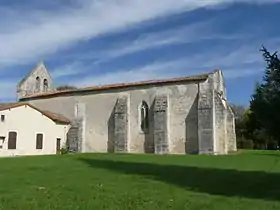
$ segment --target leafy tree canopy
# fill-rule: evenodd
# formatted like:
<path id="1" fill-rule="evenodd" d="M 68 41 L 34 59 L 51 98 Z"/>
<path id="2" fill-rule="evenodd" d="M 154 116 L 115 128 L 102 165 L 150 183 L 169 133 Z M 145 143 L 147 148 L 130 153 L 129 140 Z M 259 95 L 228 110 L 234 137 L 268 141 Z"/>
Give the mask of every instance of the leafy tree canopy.
<path id="1" fill-rule="evenodd" d="M 259 124 L 271 137 L 275 139 L 280 143 L 280 134 L 279 130 L 280 120 L 280 114 L 279 110 L 280 106 L 280 61 L 278 57 L 276 52 L 272 54 L 264 47 L 260 50 L 263 54 L 263 57 L 266 63 L 266 67 L 264 75 L 261 82 L 256 85 L 255 90 L 252 96 L 250 104 L 250 108 L 253 113 L 254 117 Z"/>

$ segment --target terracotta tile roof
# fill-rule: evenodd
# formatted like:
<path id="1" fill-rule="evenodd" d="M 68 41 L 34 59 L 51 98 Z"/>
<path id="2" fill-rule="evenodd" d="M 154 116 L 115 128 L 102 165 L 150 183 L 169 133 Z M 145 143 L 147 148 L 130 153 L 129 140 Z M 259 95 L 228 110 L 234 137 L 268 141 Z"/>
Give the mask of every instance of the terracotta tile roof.
<path id="1" fill-rule="evenodd" d="M 17 107 L 18 107 L 20 103 L 1 103 L 0 106 L 0 111 L 1 111 L 12 108 Z"/>
<path id="2" fill-rule="evenodd" d="M 45 110 L 41 111 L 44 112 L 42 113 L 53 120 L 53 121 L 63 123 L 70 123 L 70 120 L 62 115 L 57 113 L 55 113 Z"/>
<path id="3" fill-rule="evenodd" d="M 205 74 L 194 76 L 185 77 L 169 79 L 161 80 L 153 80 L 137 82 L 127 83 L 112 84 L 108 85 L 96 86 L 68 90 L 64 90 L 58 91 L 57 90 L 50 92 L 35 94 L 24 97 L 23 97 L 19 100 L 30 99 L 34 99 L 47 97 L 58 96 L 69 94 L 83 93 L 88 92 L 99 91 L 103 91 L 107 90 L 124 88 L 135 87 L 145 86 L 152 85 L 163 85 L 176 83 L 181 82 L 197 82 L 202 81 L 207 79 L 209 75 L 209 73 Z"/>
<path id="4" fill-rule="evenodd" d="M 69 124 L 70 122 L 70 120 L 63 116 L 59 114 L 50 112 L 50 111 L 41 110 L 32 105 L 28 103 L 16 102 L 18 103 L 12 103 L 0 104 L 0 111 L 1 111 L 18 107 L 23 106 L 28 106 L 38 111 L 55 122 L 58 123 Z"/>

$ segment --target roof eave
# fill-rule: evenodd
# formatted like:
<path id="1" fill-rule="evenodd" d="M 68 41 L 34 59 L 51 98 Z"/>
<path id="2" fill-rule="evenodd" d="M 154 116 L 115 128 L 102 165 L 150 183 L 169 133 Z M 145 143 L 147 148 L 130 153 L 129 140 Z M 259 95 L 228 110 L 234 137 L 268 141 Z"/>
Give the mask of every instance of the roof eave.
<path id="1" fill-rule="evenodd" d="M 207 80 L 210 74 L 206 74 L 184 78 L 180 78 L 168 80 L 164 80 L 162 81 L 160 80 L 151 82 L 147 81 L 135 83 L 122 84 L 124 83 L 101 86 L 89 87 L 72 90 L 65 90 L 63 91 L 46 93 L 38 95 L 32 95 L 20 98 L 19 100 L 22 101 L 30 99 L 30 100 L 50 97 L 61 96 L 68 94 L 72 94 L 92 92 L 108 90 L 114 89 L 129 88 L 134 87 L 149 86 L 158 85 L 179 83 L 192 82 L 199 82 Z"/>

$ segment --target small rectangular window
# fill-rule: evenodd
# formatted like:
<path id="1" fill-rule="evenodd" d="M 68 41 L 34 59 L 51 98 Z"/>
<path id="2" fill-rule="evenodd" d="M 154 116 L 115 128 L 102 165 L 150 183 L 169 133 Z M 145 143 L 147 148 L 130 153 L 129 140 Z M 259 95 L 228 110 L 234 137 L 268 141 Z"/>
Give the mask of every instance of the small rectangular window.
<path id="1" fill-rule="evenodd" d="M 37 134 L 36 137 L 36 149 L 42 149 L 43 147 L 43 134 Z"/>
<path id="2" fill-rule="evenodd" d="M 5 115 L 1 115 L 1 122 L 4 122 L 5 120 Z"/>

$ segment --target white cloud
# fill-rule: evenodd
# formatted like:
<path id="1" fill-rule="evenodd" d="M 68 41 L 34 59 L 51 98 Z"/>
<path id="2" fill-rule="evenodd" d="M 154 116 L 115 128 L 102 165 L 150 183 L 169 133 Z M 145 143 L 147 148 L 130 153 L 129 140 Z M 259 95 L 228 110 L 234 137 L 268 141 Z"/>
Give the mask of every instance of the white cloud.
<path id="1" fill-rule="evenodd" d="M 72 62 L 72 63 L 61 66 L 58 67 L 54 69 L 50 69 L 52 78 L 57 79 L 62 78 L 60 77 L 71 76 L 79 75 L 82 72 L 80 71 L 84 72 L 86 70 L 84 65 L 83 69 L 81 69 L 81 63 L 80 63 L 77 61 Z"/>
<path id="2" fill-rule="evenodd" d="M 98 73 L 100 74 L 93 73 L 83 78 L 79 77 L 80 70 L 85 73 L 94 68 L 94 64 L 90 65 L 80 62 L 74 61 L 64 66 L 59 66 L 52 71 L 51 74 L 56 83 L 65 76 L 70 76 L 70 79 L 66 83 L 70 85 L 75 85 L 80 87 L 109 84 L 140 81 L 154 79 L 160 79 L 187 76 L 210 72 L 215 69 L 221 67 L 227 80 L 230 79 L 235 79 L 252 76 L 261 73 L 264 69 L 264 64 L 261 58 L 261 54 L 258 50 L 248 45 L 233 49 L 228 55 L 223 57 L 224 53 L 223 51 L 210 51 L 194 54 L 188 57 L 175 60 L 156 61 L 143 66 L 139 66 L 131 69 L 117 69 L 116 71 L 112 71 L 108 73 Z M 4 81 L 0 81 L 1 98 L 10 99 L 15 99 L 16 89 L 16 83 L 19 81 Z M 246 55 L 252 58 L 250 67 L 242 65 L 248 61 Z M 227 61 L 223 63 L 223 58 Z M 241 59 L 243 55 L 245 59 Z"/>
<path id="3" fill-rule="evenodd" d="M 0 64 L 14 64 L 44 57 L 46 54 L 51 53 L 73 44 L 81 40 L 93 38 L 102 34 L 125 29 L 140 23 L 162 16 L 182 11 L 192 10 L 199 7 L 216 4 L 221 1 L 171 0 L 122 0 L 118 1 L 108 0 L 80 0 L 80 7 L 66 9 L 56 13 L 43 11 L 29 11 L 30 13 L 25 12 L 23 18 L 20 18 L 16 12 L 12 12 L 5 24 L 2 25 L 2 29 L 0 33 Z"/>
<path id="4" fill-rule="evenodd" d="M 122 70 L 107 73 L 103 74 L 95 75 L 87 77 L 84 79 L 75 79 L 72 81 L 74 85 L 81 87 L 85 86 L 100 85 L 117 83 L 130 82 L 153 79 L 154 78 L 158 78 L 156 79 L 167 77 L 170 75 L 170 71 L 167 70 L 171 68 L 172 67 L 179 67 L 183 62 L 182 60 L 178 61 L 179 60 L 175 61 L 163 62 L 161 63 L 157 62 L 149 64 L 145 66 L 141 66 L 137 68 Z"/>
<path id="5" fill-rule="evenodd" d="M 19 10 L 13 10 L 12 8 L 0 7 L 0 11 L 5 11 L 6 16 L 1 23 L 0 38 L 0 65 L 4 65 L 24 63 L 38 59 L 40 60 L 49 54 L 72 45 L 79 41 L 96 37 L 102 34 L 126 29 L 135 26 L 140 23 L 154 19 L 163 16 L 184 11 L 189 11 L 200 7 L 211 6 L 216 6 L 223 3 L 231 3 L 235 0 L 205 0 L 201 1 L 193 0 L 123 0 L 72 0 L 77 3 L 75 7 L 54 11 L 31 10 L 25 11 Z M 276 2 L 267 0 L 264 2 Z M 166 40 L 166 42 L 171 41 L 175 40 Z"/>
<path id="6" fill-rule="evenodd" d="M 172 60 L 158 60 L 157 62 L 151 63 L 145 66 L 140 66 L 130 69 L 122 69 L 104 74 L 101 72 L 97 73 L 97 71 L 93 72 L 91 70 L 97 70 L 100 68 L 94 63 L 89 64 L 83 61 L 83 56 L 78 56 L 79 59 L 72 63 L 69 63 L 65 66 L 57 67 L 56 77 L 71 76 L 76 75 L 67 83 L 79 86 L 86 86 L 124 82 L 175 77 L 186 76 L 192 74 L 196 74 L 210 71 L 217 68 L 221 68 L 225 73 L 226 79 L 235 79 L 241 77 L 246 77 L 258 74 L 264 69 L 264 62 L 259 48 L 261 44 L 260 40 L 256 39 L 245 45 L 238 45 L 231 48 L 224 46 L 220 48 L 215 48 L 189 55 L 182 59 Z M 175 34 L 185 34 L 179 32 L 189 30 L 185 27 L 178 30 L 172 30 L 161 33 L 149 34 L 135 41 L 127 47 L 123 46 L 116 47 L 102 52 L 100 57 L 106 60 L 119 55 L 148 47 L 148 42 L 152 45 L 155 43 L 164 43 L 165 39 L 169 40 Z M 280 39 L 276 38 L 266 41 L 264 44 L 271 50 L 280 43 Z M 80 77 L 76 77 L 80 72 L 77 71 L 81 71 L 84 73 L 92 72 L 91 76 L 81 80 Z M 223 37 L 223 35 L 213 33 L 212 35 L 210 32 L 210 37 L 217 36 Z M 237 34 L 233 34 L 231 38 L 239 38 Z M 199 24 L 193 28 L 198 28 Z"/>
<path id="7" fill-rule="evenodd" d="M 263 45 L 268 48 L 268 50 L 273 52 L 279 46 L 280 42 L 280 38 L 270 38 L 272 39 L 264 40 L 257 39 L 255 40 L 250 40 L 250 42 L 246 44 L 239 46 L 238 46 L 233 49 L 227 48 L 225 52 L 220 53 L 219 57 L 216 53 L 212 54 L 212 52 L 208 52 L 207 51 L 209 59 L 211 57 L 213 58 L 206 60 L 201 64 L 205 67 L 207 67 L 215 65 L 228 67 L 233 66 L 237 66 L 242 64 L 259 63 L 263 63 L 262 52 L 261 54 L 260 50 L 262 46 Z"/>
<path id="8" fill-rule="evenodd" d="M 232 36 L 224 36 L 220 34 L 215 33 L 214 35 L 212 30 L 211 32 L 211 27 L 213 23 L 217 19 L 212 19 L 196 23 L 195 23 L 181 27 L 178 27 L 174 29 L 170 29 L 162 31 L 150 32 L 142 34 L 137 38 L 133 40 L 127 41 L 121 43 L 117 43 L 110 46 L 106 49 L 97 51 L 95 49 L 91 51 L 75 53 L 68 57 L 74 57 L 80 60 L 87 60 L 97 59 L 96 63 L 105 62 L 111 59 L 119 57 L 141 51 L 153 48 L 161 47 L 173 44 L 189 43 L 203 39 L 219 38 L 223 39 L 240 38 L 241 36 L 235 34 Z M 243 37 L 246 36 L 242 34 L 242 38 Z"/>
<path id="9" fill-rule="evenodd" d="M 214 18 L 212 19 L 192 24 L 174 29 L 168 30 L 162 32 L 148 33 L 142 35 L 134 41 L 118 44 L 109 49 L 96 53 L 96 51 L 87 53 L 86 55 L 80 55 L 80 58 L 91 58 L 96 57 L 100 63 L 111 59 L 141 51 L 153 48 L 161 47 L 174 44 L 183 44 L 197 42 L 204 40 L 215 39 L 224 40 L 239 39 L 243 39 L 248 38 L 253 36 L 253 34 L 248 34 L 245 32 L 241 34 L 223 34 L 212 30 L 213 23 L 214 25 L 218 18 Z"/>
<path id="10" fill-rule="evenodd" d="M 158 61 L 144 66 L 140 66 L 136 68 L 119 70 L 103 74 L 102 73 L 98 75 L 94 74 L 83 79 L 79 78 L 75 78 L 71 79 L 70 84 L 80 87 L 109 84 L 131 82 L 148 80 L 155 79 L 161 79 L 168 78 L 181 77 L 195 75 L 210 72 L 220 67 L 215 60 L 221 57 L 220 51 L 212 54 L 207 53 L 203 54 L 199 54 L 188 57 L 188 59 L 182 59 L 162 61 Z M 260 73 L 264 70 L 264 66 L 260 62 L 252 63 L 249 67 L 245 66 L 246 67 L 242 66 L 242 62 L 237 64 L 237 60 L 232 60 L 233 65 L 229 65 L 222 69 L 227 80 L 228 79 L 239 79 L 237 78 L 252 76 Z M 212 63 L 212 65 L 200 65 L 204 62 Z M 82 66 L 79 68 L 83 68 Z"/>
<path id="11" fill-rule="evenodd" d="M 48 54 L 52 53 L 73 45 L 82 40 L 91 39 L 100 35 L 130 28 L 159 17 L 179 12 L 192 10 L 201 7 L 217 5 L 224 3 L 231 3 L 236 1 L 230 0 L 226 1 L 222 0 L 207 0 L 203 1 L 191 0 L 111 0 L 73 0 L 79 3 L 79 6 L 72 8 L 67 8 L 62 11 L 52 11 L 30 10 L 22 11 L 0 6 L 0 13 L 9 14 L 0 22 L 0 67 L 7 65 L 12 65 L 42 59 Z M 228 55 L 222 55 L 217 52 L 217 56 L 215 55 L 202 54 L 189 57 L 185 60 L 160 62 L 150 64 L 150 65 L 124 71 L 113 72 L 105 75 L 95 76 L 82 81 L 72 81 L 78 84 L 85 85 L 99 84 L 151 79 L 164 77 L 181 76 L 183 69 L 191 69 L 196 70 L 194 64 L 198 64 L 208 71 L 221 64 L 233 65 L 244 61 L 244 50 L 237 51 L 233 49 L 233 53 Z M 207 38 L 207 33 L 198 34 L 195 32 L 203 30 L 203 26 L 207 26 L 208 22 L 203 22 L 179 29 L 182 31 L 175 30 L 167 31 L 161 34 L 146 35 L 131 43 L 131 46 L 118 46 L 119 50 L 114 49 L 103 52 L 104 57 L 114 57 L 153 47 L 165 45 L 172 43 L 178 43 L 191 41 L 195 38 Z M 87 67 L 78 60 L 61 68 L 54 69 L 53 77 L 76 76 L 79 72 L 76 70 L 82 70 Z M 8 98 L 15 95 L 15 91 L 16 81 L 2 81 L 0 85 L 1 92 L 1 98 Z M 240 0 L 238 2 L 263 3 L 280 2 L 275 0 L 244 1 Z M 248 61 L 256 60 L 256 56 L 260 57 L 258 53 L 249 55 L 254 51 L 248 50 Z M 220 38 L 228 38 L 218 34 L 214 34 Z M 189 75 L 191 72 L 186 71 L 183 75 Z M 217 60 L 223 56 L 223 60 Z M 233 72 L 231 78 L 235 78 Z M 187 39 L 184 34 L 188 34 Z"/>
<path id="12" fill-rule="evenodd" d="M 85 52 L 87 53 L 82 52 L 74 53 L 66 56 L 70 60 L 75 58 L 75 62 L 61 66 L 53 70 L 52 74 L 56 77 L 61 77 L 68 76 L 77 75 L 81 72 L 85 73 L 86 72 L 93 69 L 96 69 L 97 64 L 109 61 L 115 58 L 153 48 L 162 47 L 169 45 L 175 44 L 190 43 L 197 42 L 208 39 L 231 40 L 239 40 L 252 38 L 255 34 L 245 33 L 225 34 L 221 33 L 216 30 L 213 30 L 213 26 L 216 22 L 218 18 L 213 18 L 205 21 L 197 22 L 186 26 L 169 29 L 164 31 L 147 33 L 140 35 L 137 39 L 120 43 L 115 44 L 103 50 L 90 50 Z M 199 59 L 207 53 L 208 57 L 216 55 L 208 51 L 198 55 L 194 55 L 191 57 Z M 209 66 L 204 63 L 200 64 L 201 65 Z M 215 60 L 209 58 L 208 60 L 215 61 Z M 87 64 L 83 64 L 85 61 Z M 213 57 L 216 59 L 218 57 Z"/>
<path id="13" fill-rule="evenodd" d="M 224 72 L 224 77 L 227 79 L 235 79 L 247 77 L 256 75 L 262 73 L 264 69 L 259 66 L 254 66 L 256 67 L 248 68 L 243 68 L 241 69 L 235 68 L 227 70 L 227 68 Z"/>

